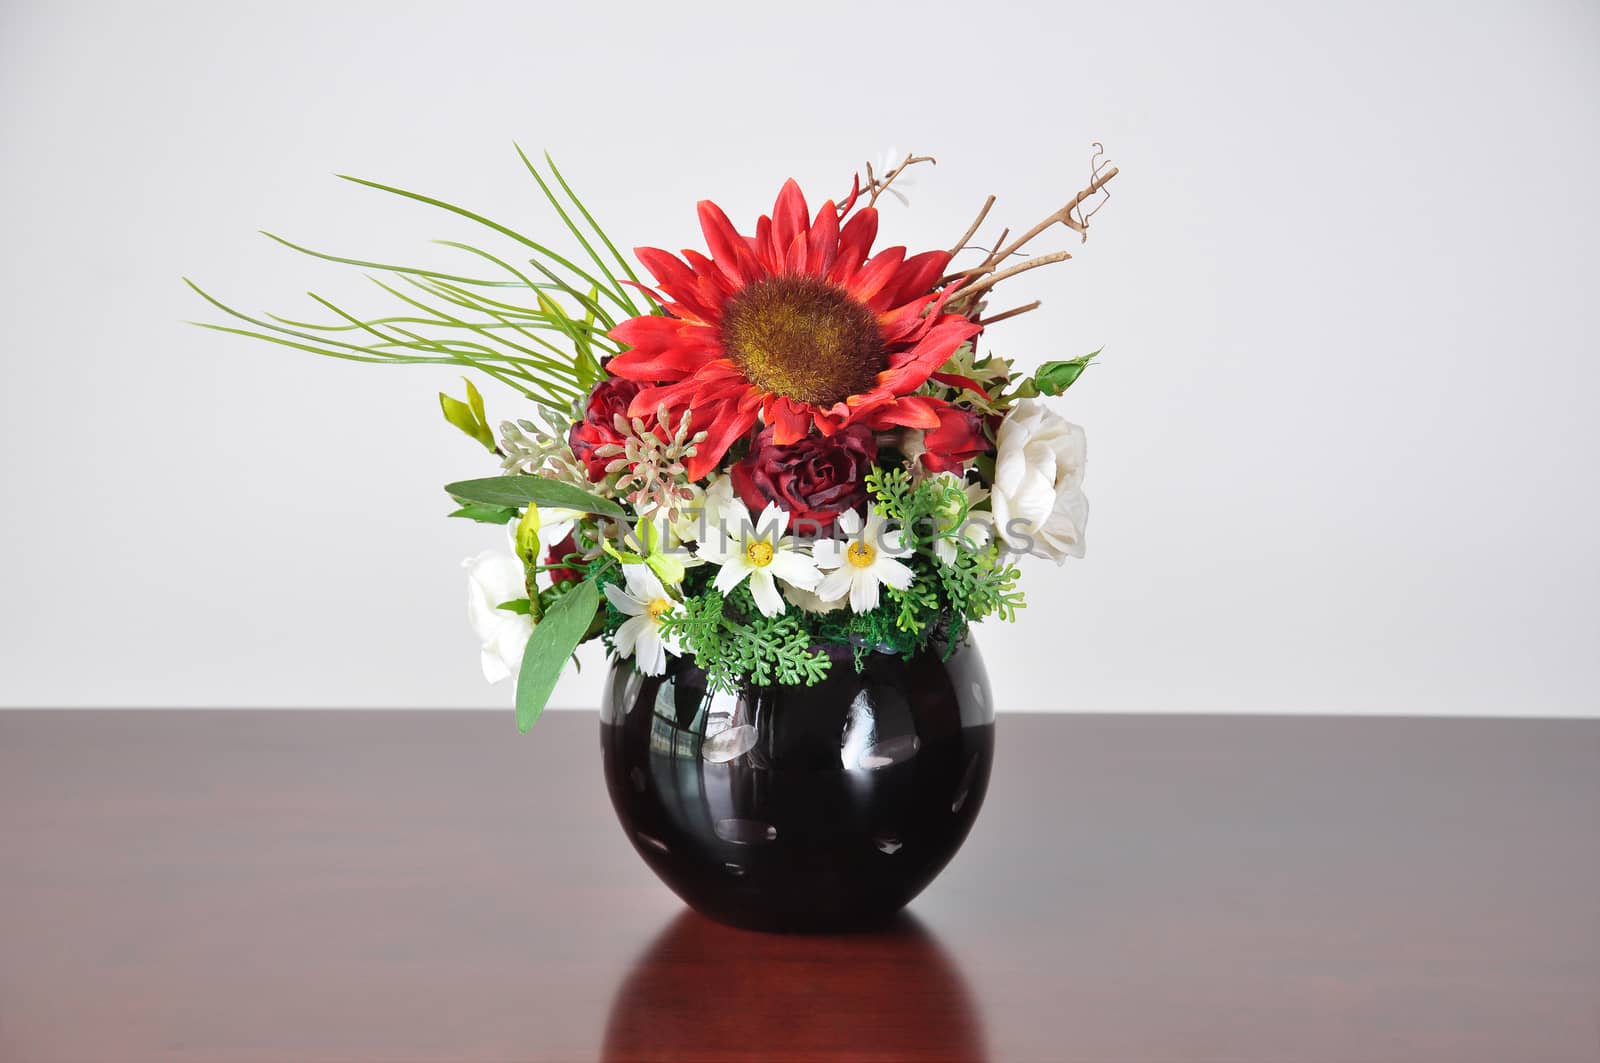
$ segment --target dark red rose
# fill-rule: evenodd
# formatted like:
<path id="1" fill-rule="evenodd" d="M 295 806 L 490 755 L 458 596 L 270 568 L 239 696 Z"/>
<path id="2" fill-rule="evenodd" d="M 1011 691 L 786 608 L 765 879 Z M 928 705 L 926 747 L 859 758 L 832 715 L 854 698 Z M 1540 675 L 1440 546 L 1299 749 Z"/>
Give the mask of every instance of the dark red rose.
<path id="1" fill-rule="evenodd" d="M 732 485 L 754 517 L 772 501 L 791 514 L 791 526 L 800 521 L 815 522 L 815 532 L 829 531 L 837 514 L 862 507 L 868 502 L 865 478 L 876 456 L 876 433 L 860 424 L 840 430 L 831 437 L 812 435 L 786 447 L 774 444 L 775 427 L 767 427 L 755 439 L 747 456 L 731 469 Z"/>
<path id="2" fill-rule="evenodd" d="M 606 467 L 616 456 L 600 457 L 594 454 L 597 449 L 608 444 L 621 444 L 625 437 L 616 430 L 615 420 L 618 415 L 625 417 L 630 401 L 645 386 L 639 382 L 610 378 L 598 384 L 590 395 L 586 408 L 584 420 L 573 425 L 569 432 L 568 442 L 573 454 L 584 466 L 591 483 L 604 480 Z"/>
<path id="3" fill-rule="evenodd" d="M 985 432 L 985 424 L 982 416 L 972 411 L 946 406 L 938 412 L 939 427 L 925 431 L 923 442 L 925 449 L 921 457 L 922 466 L 929 472 L 959 472 L 968 462 L 994 449 Z"/>
<path id="4" fill-rule="evenodd" d="M 562 541 L 551 548 L 545 560 L 545 565 L 559 565 L 570 555 L 578 553 L 573 534 L 569 533 Z M 576 582 L 582 578 L 579 571 L 569 568 L 554 568 L 548 570 L 553 583 Z"/>

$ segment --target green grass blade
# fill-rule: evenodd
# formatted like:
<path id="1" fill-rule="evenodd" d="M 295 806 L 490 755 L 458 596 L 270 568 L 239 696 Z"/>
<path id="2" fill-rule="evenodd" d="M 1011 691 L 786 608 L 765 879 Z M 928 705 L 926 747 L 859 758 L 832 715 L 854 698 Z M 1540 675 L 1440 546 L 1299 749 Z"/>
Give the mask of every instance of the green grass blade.
<path id="1" fill-rule="evenodd" d="M 262 230 L 262 235 L 287 248 L 314 258 L 335 263 L 392 273 L 423 276 L 482 287 L 517 287 L 516 282 L 500 282 L 463 276 L 418 268 L 373 262 L 320 252 L 294 243 L 275 234 Z"/>
<path id="2" fill-rule="evenodd" d="M 518 143 L 513 145 L 525 167 L 537 183 L 549 203 L 601 273 L 611 280 L 610 288 L 615 291 L 631 316 L 639 316 L 640 312 L 623 286 L 610 277 L 611 267 L 597 252 L 586 236 L 583 230 L 573 219 Z M 593 286 L 598 289 L 598 284 Z"/>
<path id="3" fill-rule="evenodd" d="M 353 183 L 430 205 L 476 222 L 527 247 L 581 279 L 585 284 L 604 288 L 597 279 L 560 254 L 512 229 L 470 210 L 427 195 L 348 175 L 337 175 Z M 534 262 L 539 271 L 558 284 L 566 283 L 540 263 Z M 621 309 L 627 309 L 626 305 L 612 293 L 611 298 Z"/>
<path id="4" fill-rule="evenodd" d="M 639 283 L 639 278 L 634 271 L 630 262 L 623 256 L 604 230 L 597 222 L 567 182 L 548 151 L 543 154 L 552 174 L 573 204 L 610 251 L 630 280 Z"/>

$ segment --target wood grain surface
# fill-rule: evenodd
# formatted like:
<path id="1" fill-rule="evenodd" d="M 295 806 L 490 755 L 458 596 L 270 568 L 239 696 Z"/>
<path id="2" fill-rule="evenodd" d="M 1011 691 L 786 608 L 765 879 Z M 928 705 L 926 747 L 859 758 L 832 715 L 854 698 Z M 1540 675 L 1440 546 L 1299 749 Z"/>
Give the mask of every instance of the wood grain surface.
<path id="1" fill-rule="evenodd" d="M 598 770 L 597 720 L 588 713 L 551 713 L 520 739 L 507 713 L 0 712 L 0 1059 L 33 1063 L 609 1060 L 1009 1060 L 1114 1063 L 1569 1063 L 1600 1061 L 1600 721 L 1003 716 L 990 800 L 964 850 L 902 920 L 882 933 L 836 937 L 771 936 L 724 929 L 685 912 L 636 857 L 613 820 Z"/>

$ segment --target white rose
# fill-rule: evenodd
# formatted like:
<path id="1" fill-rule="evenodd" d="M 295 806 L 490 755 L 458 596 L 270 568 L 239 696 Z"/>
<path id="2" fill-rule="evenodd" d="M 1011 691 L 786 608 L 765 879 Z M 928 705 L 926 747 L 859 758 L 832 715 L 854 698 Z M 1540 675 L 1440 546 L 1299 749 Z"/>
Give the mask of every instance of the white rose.
<path id="1" fill-rule="evenodd" d="M 1069 556 L 1083 557 L 1088 504 L 1081 487 L 1086 456 L 1086 440 L 1084 431 L 1030 398 L 1018 402 L 999 427 L 997 442 L 996 472 L 991 497 L 996 533 L 1012 548 L 1061 563 Z"/>
<path id="2" fill-rule="evenodd" d="M 493 684 L 518 673 L 533 626 L 531 617 L 497 608 L 501 603 L 527 597 L 523 564 L 516 557 L 491 551 L 485 551 L 462 563 L 468 572 L 468 614 L 470 622 L 482 645 L 481 664 L 485 679 Z"/>

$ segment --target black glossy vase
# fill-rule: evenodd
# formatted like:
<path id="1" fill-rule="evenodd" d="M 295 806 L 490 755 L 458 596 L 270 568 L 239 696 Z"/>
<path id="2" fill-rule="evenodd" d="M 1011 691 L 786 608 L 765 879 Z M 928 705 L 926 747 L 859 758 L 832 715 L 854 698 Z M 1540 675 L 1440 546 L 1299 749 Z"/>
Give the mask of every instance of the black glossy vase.
<path id="1" fill-rule="evenodd" d="M 613 663 L 602 707 L 601 736 L 607 785 L 620 822 L 638 852 L 664 882 L 693 908 L 721 922 L 752 929 L 795 931 L 860 928 L 884 921 L 918 894 L 956 853 L 975 819 L 987 788 L 994 745 L 994 714 L 985 670 L 976 646 L 964 640 L 948 656 L 937 646 L 910 660 L 873 652 L 858 674 L 849 648 L 832 648 L 833 664 L 826 679 L 812 687 L 746 687 L 739 695 L 709 692 L 699 668 L 673 657 L 664 676 L 644 677 L 626 660 Z"/>

